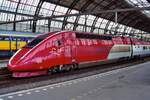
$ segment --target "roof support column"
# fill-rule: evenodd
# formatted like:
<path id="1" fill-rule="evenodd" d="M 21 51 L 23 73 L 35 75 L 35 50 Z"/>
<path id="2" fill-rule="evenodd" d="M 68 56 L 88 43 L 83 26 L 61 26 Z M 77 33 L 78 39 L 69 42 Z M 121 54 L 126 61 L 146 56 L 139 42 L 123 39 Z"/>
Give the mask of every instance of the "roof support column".
<path id="1" fill-rule="evenodd" d="M 67 10 L 66 15 L 69 14 L 70 14 L 71 11 L 80 0 L 73 0 L 73 2 L 71 4 L 69 9 Z M 62 30 L 64 30 L 66 25 L 67 25 L 67 21 L 68 17 L 67 15 L 66 17 L 64 17 L 62 28 Z"/>
<path id="2" fill-rule="evenodd" d="M 19 0 L 15 11 L 14 20 L 13 27 L 13 31 L 16 31 L 16 22 L 15 22 L 17 14 L 16 14 L 18 10 L 19 5 L 21 1 L 22 0 Z"/>
<path id="3" fill-rule="evenodd" d="M 123 17 L 121 18 L 120 16 L 120 20 L 118 16 L 118 21 L 121 22 L 130 16 L 128 14 Z M 119 27 L 120 24 L 119 23 L 116 27 Z M 116 33 L 118 29 L 116 28 L 115 31 Z M 122 16 L 122 14 L 119 15 Z"/>
<path id="4" fill-rule="evenodd" d="M 50 19 L 48 19 L 48 30 L 50 33 L 51 30 L 51 26 L 52 18 Z M 56 8 L 60 1 L 61 0 L 58 0 L 57 3 L 57 5 L 55 5 L 54 10 L 52 12 L 51 16 L 53 16 L 55 12 Z"/>
<path id="5" fill-rule="evenodd" d="M 87 33 L 87 21 L 88 17 L 89 16 L 85 15 L 85 19 L 84 28 L 83 27 L 85 33 L 86 31 Z"/>
<path id="6" fill-rule="evenodd" d="M 81 7 L 80 11 L 82 12 L 86 10 L 85 9 L 93 2 L 93 0 L 89 0 Z M 75 31 L 78 26 L 78 22 L 80 18 L 80 16 L 77 16 L 75 21 L 74 24 L 73 30 Z"/>
<path id="7" fill-rule="evenodd" d="M 40 0 L 36 9 L 34 16 L 34 18 L 38 16 L 41 8 L 45 0 Z M 37 20 L 33 20 L 32 31 L 32 32 L 36 32 L 36 28 Z"/>
<path id="8" fill-rule="evenodd" d="M 118 21 L 118 12 L 115 12 L 115 22 L 117 25 Z"/>
<path id="9" fill-rule="evenodd" d="M 92 25 L 90 32 L 94 32 L 95 28 L 95 26 L 99 18 L 99 17 L 96 16 L 96 17 L 93 22 Z M 97 5 L 90 11 L 94 11 L 94 9 L 95 9 L 99 6 L 100 6 L 101 3 L 104 3 L 102 2 L 106 0 L 102 0 L 101 2 L 97 3 Z"/>

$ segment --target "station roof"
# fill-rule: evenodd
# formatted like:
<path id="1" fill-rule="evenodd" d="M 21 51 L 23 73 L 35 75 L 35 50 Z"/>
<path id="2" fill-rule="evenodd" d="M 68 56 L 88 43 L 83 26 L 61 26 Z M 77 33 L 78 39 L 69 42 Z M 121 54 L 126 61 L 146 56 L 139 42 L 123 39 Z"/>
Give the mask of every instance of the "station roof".
<path id="1" fill-rule="evenodd" d="M 148 0 L 0 0 L 0 30 L 26 31 L 37 32 L 43 32 L 61 30 L 68 29 L 72 30 L 76 30 L 100 33 L 100 32 L 107 33 L 107 31 L 111 31 L 121 33 L 149 33 L 150 31 L 149 25 L 150 21 L 150 18 L 149 11 L 141 11 L 119 12 L 118 15 L 118 24 L 114 23 L 115 19 L 115 14 L 113 13 L 104 13 L 98 14 L 96 13 L 92 15 L 82 16 L 71 16 L 73 17 L 64 16 L 63 18 L 47 19 L 38 20 L 34 19 L 38 17 L 38 18 L 56 15 L 63 15 L 81 13 L 85 13 L 98 12 L 102 10 L 122 9 L 140 7 L 149 7 L 150 5 L 150 1 Z M 32 20 L 27 20 L 30 19 Z"/>
<path id="2" fill-rule="evenodd" d="M 83 13 L 88 12 L 97 12 L 103 10 L 120 9 L 128 8 L 139 7 L 145 7 L 150 6 L 150 0 L 118 0 L 47 0 L 45 1 L 49 2 L 64 6 L 70 9 L 75 9 Z M 135 11 L 131 12 L 127 12 L 119 13 L 118 16 L 118 23 L 119 23 L 132 27 L 143 30 L 149 32 L 150 32 L 150 26 L 149 28 L 150 20 L 149 16 L 148 16 L 139 11 Z M 115 18 L 114 13 L 103 13 L 99 14 L 96 14 L 96 16 L 100 17 L 113 21 L 115 21 Z M 150 14 L 149 11 L 148 13 Z"/>

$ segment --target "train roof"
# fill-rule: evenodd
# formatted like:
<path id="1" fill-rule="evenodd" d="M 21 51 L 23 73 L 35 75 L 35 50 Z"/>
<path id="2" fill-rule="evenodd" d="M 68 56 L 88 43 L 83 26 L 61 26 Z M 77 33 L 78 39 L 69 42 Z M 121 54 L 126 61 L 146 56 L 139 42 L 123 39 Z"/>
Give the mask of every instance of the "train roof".
<path id="1" fill-rule="evenodd" d="M 36 33 L 28 32 L 24 32 L 10 31 L 0 31 L 0 36 L 6 36 L 19 37 L 35 37 L 39 34 L 41 33 Z"/>

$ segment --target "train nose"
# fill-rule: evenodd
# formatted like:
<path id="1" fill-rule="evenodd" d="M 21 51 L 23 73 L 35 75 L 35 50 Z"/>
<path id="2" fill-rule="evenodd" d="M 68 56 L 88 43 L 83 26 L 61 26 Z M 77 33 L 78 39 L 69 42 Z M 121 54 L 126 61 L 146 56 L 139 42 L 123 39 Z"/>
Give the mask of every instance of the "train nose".
<path id="1" fill-rule="evenodd" d="M 22 63 L 19 63 L 15 64 L 8 64 L 7 66 L 9 70 L 13 72 L 22 71 L 26 70 L 28 67 L 28 66 L 32 66 L 33 65 L 29 63 L 27 64 Z"/>
<path id="2" fill-rule="evenodd" d="M 13 71 L 14 71 L 14 68 L 16 68 L 16 65 L 13 65 L 7 64 L 8 70 Z"/>
<path id="3" fill-rule="evenodd" d="M 13 72 L 16 71 L 20 71 L 20 70 L 22 67 L 22 65 L 18 63 L 12 64 L 10 60 L 9 63 L 7 65 L 8 69 Z"/>
<path id="4" fill-rule="evenodd" d="M 42 66 L 38 67 L 36 66 L 42 65 L 38 63 L 31 60 L 25 60 L 27 59 L 23 60 L 20 60 L 18 63 L 14 64 L 9 63 L 8 65 L 7 65 L 9 70 L 13 72 L 27 71 L 35 71 L 43 69 L 43 67 Z"/>
<path id="5" fill-rule="evenodd" d="M 30 50 L 32 49 L 29 48 L 23 48 L 19 50 L 11 57 L 10 61 L 9 59 L 9 64 L 8 62 L 7 66 L 10 71 L 20 71 L 24 66 L 23 67 L 24 63 L 23 65 L 22 60 L 26 59 L 24 57 L 24 55 Z"/>

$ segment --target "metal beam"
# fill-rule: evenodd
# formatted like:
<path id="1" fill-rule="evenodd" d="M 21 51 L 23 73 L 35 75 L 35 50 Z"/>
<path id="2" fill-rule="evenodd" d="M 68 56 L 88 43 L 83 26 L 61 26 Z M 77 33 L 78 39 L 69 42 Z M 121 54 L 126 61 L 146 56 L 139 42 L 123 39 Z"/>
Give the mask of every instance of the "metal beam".
<path id="1" fill-rule="evenodd" d="M 115 19 L 115 16 L 113 12 L 113 14 L 109 14 L 109 15 L 106 13 L 105 12 L 105 17 L 104 18 L 108 19 L 109 21 L 107 23 L 105 27 L 104 34 L 106 34 L 108 30 L 108 28 L 110 24 L 112 19 L 116 20 Z M 106 7 L 105 5 L 104 9 L 108 9 L 111 8 L 112 10 L 112 7 L 115 7 L 112 5 L 116 4 L 116 8 L 117 6 L 120 7 L 124 6 L 120 4 L 122 3 L 117 1 L 119 0 L 112 0 L 111 3 L 109 3 Z M 116 13 L 116 12 L 115 11 L 115 13 Z M 106 17 L 107 17 L 108 18 L 106 18 Z"/>
<path id="2" fill-rule="evenodd" d="M 42 6 L 44 2 L 44 0 L 40 0 L 36 8 L 36 10 L 34 16 L 34 17 L 38 16 Z M 36 28 L 37 20 L 33 20 L 32 28 L 32 32 L 36 32 Z"/>
<path id="3" fill-rule="evenodd" d="M 88 6 L 92 4 L 93 0 L 89 0 L 81 7 L 80 12 L 84 12 Z M 73 30 L 76 30 L 78 26 L 78 24 L 77 23 L 79 22 L 79 19 L 80 19 L 80 15 L 77 15 L 76 19 L 75 19 Z M 85 21 L 87 21 L 85 16 Z M 84 27 L 86 29 L 86 26 Z M 85 15 L 86 16 L 86 15 Z M 85 22 L 86 23 L 86 22 Z"/>
<path id="4" fill-rule="evenodd" d="M 55 3 L 55 6 L 53 10 L 52 9 L 52 13 L 51 15 L 52 17 L 55 13 L 55 11 L 58 5 L 61 0 L 58 0 L 57 3 L 56 5 Z M 48 19 L 48 31 L 50 32 L 51 31 L 51 27 L 52 19 L 51 17 L 50 19 Z"/>
<path id="5" fill-rule="evenodd" d="M 65 15 L 67 14 L 70 14 L 72 9 L 76 6 L 76 3 L 77 5 L 80 0 L 73 0 L 73 1 L 70 6 L 70 9 L 69 7 Z M 65 16 L 63 22 L 62 26 L 62 30 L 64 30 L 67 24 L 67 20 L 68 18 L 69 17 Z"/>
<path id="6" fill-rule="evenodd" d="M 4 10 L 0 9 L 0 12 L 3 13 L 14 14 L 24 16 L 30 17 L 34 17 L 34 15 L 24 14 L 25 13 L 14 12 L 6 10 Z M 39 17 L 40 17 L 40 16 L 39 15 Z"/>
<path id="7" fill-rule="evenodd" d="M 115 12 L 115 23 L 118 23 L 118 12 Z"/>
<path id="8" fill-rule="evenodd" d="M 62 17 L 69 16 L 67 17 L 76 16 L 83 15 L 87 15 L 91 14 L 91 15 L 95 14 L 108 13 L 122 12 L 138 11 L 146 10 L 150 10 L 150 6 L 148 7 L 141 7 L 129 8 L 119 9 L 105 10 L 101 10 L 94 12 L 90 12 L 80 13 L 70 14 L 55 16 L 56 17 Z M 0 12 L 3 13 L 15 14 L 24 16 L 33 17 L 35 16 L 33 15 L 26 14 L 15 12 L 9 11 L 0 9 Z M 42 18 L 44 17 L 38 16 L 35 17 Z"/>
<path id="9" fill-rule="evenodd" d="M 90 32 L 93 32 L 95 30 L 95 26 L 99 18 L 97 15 L 92 24 L 92 26 Z M 104 0 L 100 1 L 100 2 L 95 5 L 97 6 L 93 6 L 95 7 L 91 9 L 91 12 L 95 10 L 99 5 L 100 7 L 100 3 L 101 4 L 106 0 Z"/>
<path id="10" fill-rule="evenodd" d="M 16 10 L 15 11 L 14 20 L 15 22 L 16 19 L 17 14 L 16 16 L 16 14 L 18 10 L 21 0 L 19 0 L 17 4 Z M 14 22 L 13 25 L 13 31 L 16 31 L 16 23 Z"/>
<path id="11" fill-rule="evenodd" d="M 22 20 L 20 20 L 5 22 L 1 22 L 0 25 L 3 24 L 8 24 L 16 22 L 16 23 L 19 22 L 23 22 L 37 20 L 49 19 L 54 18 L 59 18 L 67 16 L 69 17 L 73 16 L 88 15 L 95 15 L 103 13 L 109 13 L 122 12 L 135 11 L 146 10 L 150 10 L 150 7 L 144 7 L 136 8 L 138 7 L 134 8 L 130 8 L 120 9 L 106 10 L 100 10 L 96 12 L 92 12 L 80 13 L 71 14 L 61 15 L 56 15 L 45 17 L 31 15 L 20 13 L 16 12 L 18 13 L 15 12 L 3 10 L 0 10 L 0 12 L 13 14 L 17 13 L 15 14 L 25 16 L 32 17 L 36 17 L 34 18 Z"/>

